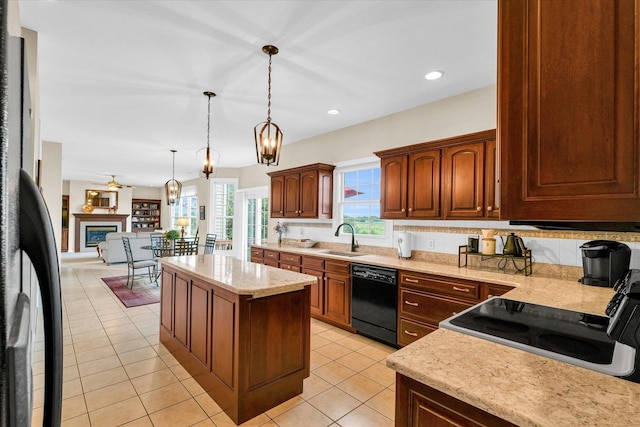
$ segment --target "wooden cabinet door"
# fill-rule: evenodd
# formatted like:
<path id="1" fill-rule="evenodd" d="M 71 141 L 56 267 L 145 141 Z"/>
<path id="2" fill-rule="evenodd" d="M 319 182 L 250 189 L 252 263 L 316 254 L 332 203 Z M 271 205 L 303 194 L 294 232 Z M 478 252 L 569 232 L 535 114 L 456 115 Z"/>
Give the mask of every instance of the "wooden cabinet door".
<path id="1" fill-rule="evenodd" d="M 498 116 L 501 159 L 501 214 L 503 218 L 512 220 L 638 221 L 640 213 L 640 179 L 638 155 L 640 148 L 638 67 L 640 3 L 632 0 L 571 2 L 530 0 L 505 0 L 498 3 L 499 40 L 498 91 Z"/>
<path id="2" fill-rule="evenodd" d="M 174 276 L 173 272 L 162 269 L 161 284 L 161 312 L 160 319 L 161 325 L 169 331 L 173 332 L 173 326 L 172 317 L 174 293 Z"/>
<path id="3" fill-rule="evenodd" d="M 423 427 L 515 427 L 515 425 L 469 404 L 428 386 L 399 374 L 396 377 L 396 412 L 395 425 L 400 426 Z"/>
<path id="4" fill-rule="evenodd" d="M 381 217 L 386 219 L 403 218 L 407 217 L 406 207 L 407 199 L 407 178 L 408 158 L 405 154 L 395 157 L 381 158 Z"/>
<path id="5" fill-rule="evenodd" d="M 299 209 L 300 175 L 298 174 L 284 175 L 284 217 L 289 218 L 299 217 Z"/>
<path id="6" fill-rule="evenodd" d="M 310 296 L 311 314 L 319 315 L 323 315 L 324 301 L 324 273 L 320 271 L 303 268 L 302 273 L 314 276 L 317 278 L 317 282 L 311 285 L 310 288 L 311 298 Z"/>
<path id="7" fill-rule="evenodd" d="M 175 275 L 174 296 L 174 317 L 173 321 L 174 329 L 174 337 L 186 347 L 188 344 L 188 312 L 189 305 L 188 301 L 189 285 L 189 280 L 184 278 L 177 274 Z"/>
<path id="8" fill-rule="evenodd" d="M 499 180 L 500 176 L 498 166 L 499 166 L 497 145 L 495 139 L 485 142 L 485 208 L 485 217 L 490 218 L 500 218 L 499 197 Z"/>
<path id="9" fill-rule="evenodd" d="M 285 193 L 284 188 L 284 176 L 275 176 L 271 178 L 270 199 L 270 216 L 273 218 L 280 218 L 284 217 L 284 197 Z"/>
<path id="10" fill-rule="evenodd" d="M 210 323 L 209 319 L 210 305 L 210 293 L 208 290 L 209 286 L 205 284 L 199 284 L 195 281 L 192 281 L 191 286 L 190 310 L 189 311 L 190 316 L 189 323 L 189 346 L 191 354 L 200 361 L 203 365 L 208 366 L 209 358 L 208 347 L 209 327 Z"/>
<path id="11" fill-rule="evenodd" d="M 484 216 L 484 141 L 452 147 L 445 147 L 444 152 L 445 174 L 445 217 L 452 218 L 474 218 Z"/>
<path id="12" fill-rule="evenodd" d="M 299 184 L 300 191 L 299 198 L 299 209 L 298 216 L 308 218 L 318 217 L 318 170 L 309 171 L 300 173 Z"/>
<path id="13" fill-rule="evenodd" d="M 440 216 L 440 177 L 441 173 L 440 162 L 440 149 L 410 154 L 408 160 L 408 177 L 407 190 L 408 194 L 407 209 L 407 216 L 425 218 L 431 217 L 435 218 Z"/>
<path id="14" fill-rule="evenodd" d="M 326 272 L 325 275 L 325 286 L 324 305 L 325 311 L 324 315 L 328 318 L 346 325 L 350 325 L 351 321 L 351 278 L 349 276 Z"/>

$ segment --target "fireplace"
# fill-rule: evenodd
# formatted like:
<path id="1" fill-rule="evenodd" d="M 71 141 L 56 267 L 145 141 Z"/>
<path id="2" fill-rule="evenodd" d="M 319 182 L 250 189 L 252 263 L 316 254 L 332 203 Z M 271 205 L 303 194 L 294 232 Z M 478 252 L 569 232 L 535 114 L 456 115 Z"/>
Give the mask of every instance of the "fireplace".
<path id="1" fill-rule="evenodd" d="M 94 251 L 100 241 L 105 240 L 104 236 L 109 232 L 122 232 L 126 231 L 126 220 L 129 215 L 125 214 L 88 214 L 74 213 L 75 225 L 75 241 L 74 252 L 85 252 Z"/>
<path id="2" fill-rule="evenodd" d="M 84 241 L 85 243 L 84 247 L 97 247 L 99 242 L 106 240 L 106 234 L 112 232 L 118 232 L 118 225 L 110 225 L 106 226 L 98 225 L 99 226 L 92 225 L 88 225 L 83 228 L 85 228 L 85 237 Z"/>

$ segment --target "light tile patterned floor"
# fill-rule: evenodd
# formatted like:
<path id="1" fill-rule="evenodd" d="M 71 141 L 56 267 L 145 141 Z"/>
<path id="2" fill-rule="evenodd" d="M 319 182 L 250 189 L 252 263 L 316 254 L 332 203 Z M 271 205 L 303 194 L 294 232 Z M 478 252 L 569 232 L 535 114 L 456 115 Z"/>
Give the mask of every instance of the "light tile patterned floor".
<path id="1" fill-rule="evenodd" d="M 159 318 L 159 304 L 126 309 L 99 278 L 126 274 L 126 265 L 108 266 L 90 255 L 64 254 L 62 261 L 62 279 L 64 338 L 64 372 L 62 426 L 172 426 L 236 426 L 158 340 Z M 395 373 L 385 366 L 384 360 L 394 349 L 361 336 L 355 335 L 312 319 L 311 328 L 311 376 L 305 380 L 302 394 L 246 422 L 241 426 L 286 427 L 324 427 L 328 426 L 355 427 L 391 427 L 394 423 Z M 42 330 L 40 326 L 34 344 L 34 397 L 33 426 L 42 426 L 43 384 L 43 353 Z"/>

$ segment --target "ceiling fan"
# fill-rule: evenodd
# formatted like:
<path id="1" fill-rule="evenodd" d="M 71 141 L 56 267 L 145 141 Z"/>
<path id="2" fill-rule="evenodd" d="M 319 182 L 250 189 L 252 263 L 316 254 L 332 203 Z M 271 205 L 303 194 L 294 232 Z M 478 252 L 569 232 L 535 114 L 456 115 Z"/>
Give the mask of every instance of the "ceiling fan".
<path id="1" fill-rule="evenodd" d="M 109 188 L 107 190 L 116 191 L 124 187 L 132 188 L 136 188 L 134 186 L 121 184 L 115 180 L 115 175 L 109 175 L 111 176 L 111 180 L 105 183 L 104 182 L 100 183 L 93 183 L 91 184 L 98 185 L 105 185 Z"/>

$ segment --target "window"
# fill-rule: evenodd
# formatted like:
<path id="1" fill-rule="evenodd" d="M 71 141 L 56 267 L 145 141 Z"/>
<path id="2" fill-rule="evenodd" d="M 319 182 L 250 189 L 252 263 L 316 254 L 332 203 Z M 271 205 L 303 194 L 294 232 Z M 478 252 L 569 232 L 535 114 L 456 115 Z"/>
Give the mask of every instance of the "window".
<path id="1" fill-rule="evenodd" d="M 197 230 L 198 218 L 198 200 L 196 195 L 184 195 L 183 191 L 183 195 L 178 199 L 176 204 L 171 207 L 171 228 L 180 231 L 182 227 L 176 225 L 177 219 L 184 217 L 189 218 L 189 225 L 185 227 L 185 236 L 195 236 Z"/>
<path id="2" fill-rule="evenodd" d="M 380 166 L 368 164 L 343 169 L 338 176 L 339 188 L 338 202 L 340 207 L 341 221 L 351 224 L 354 228 L 356 234 L 370 236 L 385 236 L 386 232 L 385 222 L 380 217 Z"/>
<path id="3" fill-rule="evenodd" d="M 235 184 L 226 182 L 216 182 L 213 187 L 213 198 L 214 202 L 213 219 L 213 231 L 217 236 L 217 242 L 225 241 L 229 242 L 226 248 L 230 248 L 231 242 L 233 238 L 234 196 L 235 198 Z"/>

